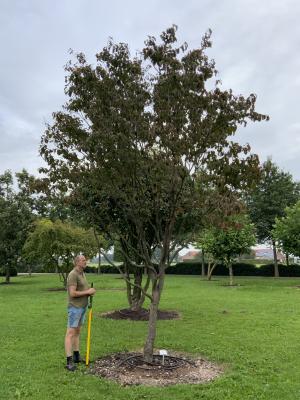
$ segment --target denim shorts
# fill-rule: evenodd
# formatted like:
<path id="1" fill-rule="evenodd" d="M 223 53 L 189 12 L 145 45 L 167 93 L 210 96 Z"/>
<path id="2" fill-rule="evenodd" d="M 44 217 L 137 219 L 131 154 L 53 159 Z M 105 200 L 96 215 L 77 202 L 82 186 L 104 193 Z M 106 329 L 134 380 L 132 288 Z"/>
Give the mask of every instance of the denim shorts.
<path id="1" fill-rule="evenodd" d="M 79 327 L 84 324 L 87 307 L 82 307 L 80 308 L 72 306 L 68 306 L 68 327 L 71 328 L 75 328 Z"/>

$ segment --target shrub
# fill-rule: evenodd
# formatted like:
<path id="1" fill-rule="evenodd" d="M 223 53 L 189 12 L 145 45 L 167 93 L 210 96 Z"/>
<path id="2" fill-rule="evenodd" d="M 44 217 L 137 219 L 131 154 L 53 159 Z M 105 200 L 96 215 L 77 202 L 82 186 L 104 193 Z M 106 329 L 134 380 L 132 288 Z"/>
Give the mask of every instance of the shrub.
<path id="1" fill-rule="evenodd" d="M 13 277 L 18 275 L 18 271 L 17 271 L 16 267 L 10 267 L 10 276 Z M 0 276 L 6 276 L 6 269 L 3 267 L 1 267 L 0 270 Z"/>

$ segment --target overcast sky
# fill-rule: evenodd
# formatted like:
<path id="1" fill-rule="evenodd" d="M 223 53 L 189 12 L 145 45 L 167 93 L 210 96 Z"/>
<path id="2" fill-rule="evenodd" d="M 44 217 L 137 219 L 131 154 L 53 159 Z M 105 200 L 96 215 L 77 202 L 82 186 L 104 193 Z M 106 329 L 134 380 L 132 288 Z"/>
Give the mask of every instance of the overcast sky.
<path id="1" fill-rule="evenodd" d="M 92 63 L 95 55 L 107 42 L 108 37 L 112 36 L 115 41 L 127 42 L 133 53 L 142 47 L 147 35 L 158 36 L 165 28 L 175 24 L 179 27 L 178 35 L 181 41 L 187 41 L 190 48 L 198 46 L 205 31 L 212 29 L 213 48 L 208 53 L 214 59 L 224 88 L 232 88 L 235 94 L 257 93 L 257 111 L 270 115 L 270 122 L 253 123 L 239 130 L 237 137 L 241 143 L 249 143 L 263 162 L 269 155 L 283 169 L 292 173 L 295 179 L 300 180 L 299 158 L 300 154 L 300 4 L 299 0 L 147 0 L 18 0 L 0 0 L 0 41 L 1 45 L 0 82 L 0 173 L 7 169 L 15 171 L 25 168 L 35 174 L 42 161 L 38 154 L 40 138 L 45 128 L 45 122 L 51 122 L 51 112 L 59 110 L 65 101 L 64 90 L 64 66 L 70 58 L 68 50 L 83 51 Z"/>

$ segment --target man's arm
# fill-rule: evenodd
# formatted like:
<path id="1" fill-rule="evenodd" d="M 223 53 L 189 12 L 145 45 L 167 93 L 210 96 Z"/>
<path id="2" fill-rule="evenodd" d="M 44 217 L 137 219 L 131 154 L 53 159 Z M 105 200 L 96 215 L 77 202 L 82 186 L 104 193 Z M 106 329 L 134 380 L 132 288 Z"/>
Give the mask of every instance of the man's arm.
<path id="1" fill-rule="evenodd" d="M 94 288 L 90 288 L 86 290 L 82 291 L 78 291 L 76 290 L 76 286 L 70 285 L 68 288 L 69 293 L 71 297 L 80 297 L 94 295 L 96 291 Z"/>

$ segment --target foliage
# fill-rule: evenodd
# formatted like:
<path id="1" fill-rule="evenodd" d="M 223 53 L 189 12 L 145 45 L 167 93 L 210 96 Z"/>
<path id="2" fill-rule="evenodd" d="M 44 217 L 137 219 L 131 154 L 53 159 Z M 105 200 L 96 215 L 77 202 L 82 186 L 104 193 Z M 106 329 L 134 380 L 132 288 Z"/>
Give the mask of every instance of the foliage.
<path id="1" fill-rule="evenodd" d="M 157 311 L 164 282 L 165 270 L 171 262 L 170 255 L 192 240 L 194 230 L 203 225 L 205 219 L 216 209 L 207 198 L 207 187 L 218 192 L 223 199 L 220 205 L 226 204 L 226 195 L 238 188 L 245 188 L 257 178 L 258 168 L 258 158 L 250 153 L 249 145 L 243 146 L 231 140 L 239 125 L 246 125 L 248 121 L 259 121 L 269 119 L 255 111 L 256 96 L 252 94 L 248 97 L 235 96 L 231 90 L 221 90 L 219 81 L 213 79 L 217 73 L 214 61 L 209 59 L 205 52 L 211 45 L 211 32 L 205 34 L 199 48 L 189 51 L 187 44 L 177 46 L 176 27 L 172 26 L 160 35 L 160 42 L 154 37 L 149 37 L 141 53 L 135 57 L 131 57 L 127 44 L 109 42 L 107 46 L 96 55 L 96 65 L 89 64 L 82 53 L 77 55 L 77 63 L 68 63 L 65 92 L 68 98 L 63 110 L 53 114 L 54 122 L 48 126 L 41 143 L 41 153 L 49 167 L 42 170 L 53 186 L 70 192 L 70 200 L 77 209 L 85 215 L 89 223 L 100 231 L 119 239 L 127 267 L 144 268 L 148 271 L 148 279 L 144 287 L 134 282 L 134 287 L 142 289 L 143 295 L 151 299 L 149 332 L 145 347 L 145 360 L 152 361 Z M 160 256 L 157 268 L 152 256 L 158 248 Z M 128 273 L 126 269 L 122 275 L 129 284 Z M 150 280 L 151 294 L 146 292 Z"/>
<path id="2" fill-rule="evenodd" d="M 73 259 L 77 254 L 82 253 L 88 256 L 94 256 L 97 252 L 97 244 L 94 236 L 91 231 L 87 231 L 70 223 L 57 220 L 54 222 L 48 219 L 39 219 L 34 223 L 34 227 L 32 231 L 29 235 L 25 243 L 23 250 L 23 257 L 30 263 L 43 263 L 48 270 L 58 272 L 61 280 L 66 288 L 66 283 L 67 275 L 73 267 Z"/>
<path id="3" fill-rule="evenodd" d="M 22 192 L 22 183 L 17 174 L 17 189 L 14 188 L 14 180 L 11 171 L 6 171 L 4 174 L 0 175 L 0 250 L 0 266 L 3 267 L 6 272 L 6 282 L 10 283 L 10 272 L 12 268 L 17 268 L 21 255 L 22 248 L 26 238 L 30 224 L 33 219 L 31 209 L 26 197 Z"/>
<path id="4" fill-rule="evenodd" d="M 278 241 L 280 246 L 284 251 L 285 253 L 292 254 L 295 256 L 300 257 L 300 200 L 295 205 L 291 207 L 287 207 L 285 210 L 286 215 L 281 218 L 276 218 L 275 226 L 272 232 L 273 237 Z"/>
<path id="5" fill-rule="evenodd" d="M 275 239 L 272 236 L 272 230 L 275 224 L 275 219 L 284 216 L 284 211 L 286 207 L 294 204 L 299 200 L 300 194 L 300 184 L 293 181 L 291 174 L 287 173 L 282 170 L 269 159 L 263 165 L 261 169 L 261 179 L 256 187 L 246 199 L 247 204 L 250 216 L 256 227 L 258 239 L 261 243 L 271 239 L 273 245 L 274 259 L 274 276 L 278 278 L 279 274 L 276 253 Z"/>

